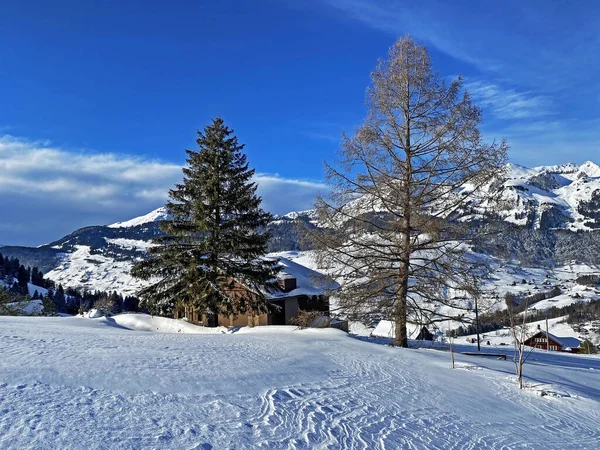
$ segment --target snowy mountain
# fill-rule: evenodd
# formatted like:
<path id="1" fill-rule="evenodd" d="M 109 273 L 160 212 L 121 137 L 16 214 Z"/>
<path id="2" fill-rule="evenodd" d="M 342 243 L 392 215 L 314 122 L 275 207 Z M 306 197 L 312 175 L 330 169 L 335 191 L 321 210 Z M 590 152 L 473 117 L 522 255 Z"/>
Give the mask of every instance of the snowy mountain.
<path id="1" fill-rule="evenodd" d="M 495 207 L 497 215 L 507 222 L 535 229 L 564 229 L 572 231 L 587 231 L 600 228 L 600 166 L 589 161 L 579 166 L 570 164 L 554 166 L 542 166 L 531 169 L 513 164 L 508 164 L 506 174 L 488 187 L 487 198 L 500 201 L 500 208 Z M 484 209 L 489 205 L 485 201 L 479 206 Z"/>
<path id="2" fill-rule="evenodd" d="M 570 164 L 532 168 L 509 164 L 505 172 L 487 187 L 481 200 L 468 205 L 467 219 L 498 225 L 503 232 L 476 244 L 476 251 L 517 266 L 540 267 L 576 267 L 578 262 L 590 267 L 600 262 L 600 233 L 593 231 L 600 229 L 600 166 L 589 161 L 581 165 Z M 23 247 L 1 247 L 2 254 L 18 257 L 25 265 L 37 266 L 51 279 L 66 286 L 81 287 L 93 290 L 116 290 L 125 295 L 135 293 L 142 284 L 128 274 L 134 262 L 144 257 L 153 237 L 161 235 L 160 222 L 168 218 L 165 208 L 159 208 L 145 215 L 105 226 L 93 226 L 80 229 L 56 241 L 35 248 Z M 314 212 L 310 210 L 276 216 L 269 227 L 272 235 L 269 250 L 273 252 L 307 250 L 298 239 L 297 226 L 299 222 L 314 227 Z M 579 271 L 573 270 L 574 279 Z"/>
<path id="3" fill-rule="evenodd" d="M 46 277 L 66 286 L 91 290 L 116 291 L 124 295 L 134 294 L 142 286 L 142 282 L 130 276 L 129 273 L 134 263 L 144 257 L 148 248 L 153 245 L 151 240 L 162 233 L 160 229 L 161 221 L 169 218 L 165 208 L 159 208 L 147 214 L 125 221 L 103 226 L 93 226 L 82 228 L 56 241 L 37 247 L 2 247 L 2 254 L 19 258 L 24 264 L 38 267 L 43 271 Z M 270 246 L 271 251 L 300 249 L 296 229 L 297 221 L 308 219 L 303 211 L 284 216 L 276 216 L 270 227 L 272 234 Z"/>

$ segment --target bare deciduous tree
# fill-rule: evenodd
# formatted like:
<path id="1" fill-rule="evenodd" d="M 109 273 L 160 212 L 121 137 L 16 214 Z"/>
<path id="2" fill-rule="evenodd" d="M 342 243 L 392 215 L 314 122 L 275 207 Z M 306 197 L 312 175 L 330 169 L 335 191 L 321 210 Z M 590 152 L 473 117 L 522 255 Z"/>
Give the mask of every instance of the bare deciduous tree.
<path id="1" fill-rule="evenodd" d="M 525 305 L 519 305 L 524 309 L 519 313 L 515 311 L 514 299 L 507 299 L 507 308 L 509 316 L 511 334 L 513 338 L 515 351 L 514 358 L 515 369 L 520 390 L 523 389 L 523 368 L 526 361 L 535 347 L 526 348 L 525 342 L 530 336 L 526 320 L 528 301 L 526 296 Z M 549 349 L 548 340 L 546 343 Z"/>
<path id="2" fill-rule="evenodd" d="M 482 264 L 466 252 L 465 243 L 475 235 L 460 217 L 468 213 L 472 201 L 502 168 L 506 161 L 507 142 L 484 144 L 478 129 L 482 114 L 464 90 L 460 77 L 448 85 L 432 70 L 427 50 L 408 37 L 398 40 L 390 49 L 387 59 L 380 61 L 372 76 L 372 85 L 367 92 L 368 116 L 352 138 L 344 136 L 339 167 L 326 164 L 326 173 L 331 192 L 327 198 L 318 198 L 316 208 L 320 231 L 309 234 L 321 267 L 330 267 L 343 286 L 337 294 L 340 309 L 353 317 L 365 319 L 372 316 L 392 318 L 395 322 L 395 345 L 408 347 L 407 322 L 425 324 L 448 319 L 460 320 L 463 314 L 457 308 L 465 309 L 465 298 L 477 294 L 477 284 L 473 282 L 481 273 Z"/>

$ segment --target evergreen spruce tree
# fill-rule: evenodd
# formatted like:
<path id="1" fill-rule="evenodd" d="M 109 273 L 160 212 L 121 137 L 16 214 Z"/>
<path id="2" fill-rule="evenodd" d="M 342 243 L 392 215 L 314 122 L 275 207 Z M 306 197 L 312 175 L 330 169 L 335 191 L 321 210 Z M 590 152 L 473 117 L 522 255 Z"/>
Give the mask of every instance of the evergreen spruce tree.
<path id="1" fill-rule="evenodd" d="M 169 192 L 170 199 L 166 206 L 171 218 L 160 225 L 165 235 L 154 240 L 157 246 L 150 249 L 150 257 L 136 265 L 132 271 L 133 275 L 145 280 L 158 279 L 155 283 L 139 292 L 140 306 L 155 314 L 170 315 L 176 302 L 182 302 L 197 307 L 201 313 L 216 315 L 259 314 L 267 311 L 266 292 L 278 290 L 275 280 L 279 268 L 276 261 L 264 259 L 269 238 L 266 227 L 273 216 L 260 209 L 261 199 L 256 193 L 256 184 L 251 181 L 255 171 L 248 168 L 247 158 L 231 129 L 226 126 L 221 118 L 216 118 L 202 132 L 198 131 L 198 150 L 186 150 L 188 157 L 183 182 Z M 240 289 L 237 283 L 244 285 L 248 289 Z"/>
<path id="2" fill-rule="evenodd" d="M 30 275 L 27 269 L 22 265 L 20 265 L 18 271 L 18 276 L 17 274 L 19 288 L 22 288 L 23 293 L 25 293 L 28 286 L 28 282 L 30 281 Z"/>
<path id="3" fill-rule="evenodd" d="M 58 312 L 56 308 L 56 306 L 51 295 L 51 291 L 49 291 L 47 295 L 42 297 L 43 311 L 41 312 L 45 315 L 54 315 Z"/>
<path id="4" fill-rule="evenodd" d="M 62 313 L 66 312 L 66 299 L 64 291 L 62 284 L 59 284 L 58 288 L 54 294 L 52 298 L 53 301 L 55 305 L 58 312 Z"/>

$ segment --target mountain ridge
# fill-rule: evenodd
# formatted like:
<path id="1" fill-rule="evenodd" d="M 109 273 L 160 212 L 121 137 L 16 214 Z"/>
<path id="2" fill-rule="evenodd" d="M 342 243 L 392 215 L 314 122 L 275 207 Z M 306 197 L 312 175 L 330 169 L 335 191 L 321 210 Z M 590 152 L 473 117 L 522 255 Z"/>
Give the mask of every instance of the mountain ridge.
<path id="1" fill-rule="evenodd" d="M 600 230 L 600 166 L 590 161 L 578 165 L 572 163 L 531 168 L 509 163 L 504 174 L 485 187 L 482 198 L 469 204 L 463 214 L 469 220 L 492 224 L 504 231 L 502 239 L 478 244 L 478 251 L 508 260 L 518 260 L 545 265 L 564 263 L 586 252 L 577 251 L 577 246 L 584 246 L 588 251 L 586 262 L 596 264 L 600 250 L 600 235 L 593 232 Z M 56 282 L 69 286 L 89 289 L 114 290 L 130 295 L 139 283 L 128 275 L 128 271 L 135 262 L 140 260 L 151 245 L 151 239 L 161 234 L 160 222 L 169 217 L 165 207 L 160 207 L 144 215 L 113 224 L 84 227 L 50 243 L 35 247 L 0 247 L 3 254 L 17 257 L 29 265 L 38 267 Z M 305 210 L 275 216 L 269 227 L 273 236 L 268 248 L 270 252 L 303 250 L 296 231 L 298 221 L 314 227 L 314 210 Z M 593 234 L 577 236 L 583 232 Z M 527 261 L 529 253 L 533 257 Z"/>

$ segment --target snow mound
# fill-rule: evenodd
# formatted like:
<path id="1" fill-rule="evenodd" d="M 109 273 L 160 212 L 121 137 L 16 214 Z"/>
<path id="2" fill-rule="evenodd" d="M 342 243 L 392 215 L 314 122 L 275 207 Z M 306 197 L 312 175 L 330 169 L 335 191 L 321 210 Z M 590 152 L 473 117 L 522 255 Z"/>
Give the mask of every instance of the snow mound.
<path id="1" fill-rule="evenodd" d="M 121 314 L 111 317 L 119 326 L 138 331 L 146 331 L 160 333 L 175 333 L 198 334 L 224 334 L 229 332 L 226 327 L 216 327 L 212 328 L 195 325 L 182 320 L 178 320 L 144 314 Z"/>
<path id="2" fill-rule="evenodd" d="M 393 339 L 395 338 L 395 322 L 391 320 L 381 320 L 377 325 L 371 334 L 372 337 L 388 338 Z M 415 338 L 419 333 L 421 327 L 415 324 L 409 323 L 407 325 L 407 331 L 409 338 Z"/>
<path id="3" fill-rule="evenodd" d="M 87 312 L 83 313 L 83 315 L 82 317 L 91 319 L 103 317 L 103 313 L 97 309 L 94 308 Z"/>

